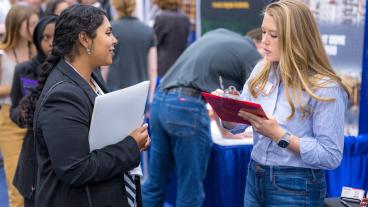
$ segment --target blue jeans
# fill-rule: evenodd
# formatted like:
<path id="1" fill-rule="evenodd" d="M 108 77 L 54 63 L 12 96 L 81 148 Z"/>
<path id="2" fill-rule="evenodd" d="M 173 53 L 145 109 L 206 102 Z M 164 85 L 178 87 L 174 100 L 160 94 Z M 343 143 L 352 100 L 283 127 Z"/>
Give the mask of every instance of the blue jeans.
<path id="1" fill-rule="evenodd" d="M 246 184 L 244 204 L 245 207 L 258 207 L 262 206 L 273 207 L 303 207 L 301 206 L 310 207 L 322 207 L 326 192 L 325 172 L 322 170 L 316 170 L 305 168 L 286 167 L 274 166 L 264 166 L 259 164 L 252 160 L 251 160 L 249 164 Z"/>
<path id="2" fill-rule="evenodd" d="M 165 199 L 165 191 L 175 166 L 178 179 L 178 184 L 176 204 L 177 207 L 201 207 L 204 200 L 204 192 L 203 181 L 205 177 L 211 151 L 212 141 L 210 133 L 210 123 L 207 110 L 204 102 L 199 96 L 195 98 L 177 93 L 169 93 L 159 91 L 156 95 L 150 109 L 151 113 L 150 121 L 151 139 L 148 180 L 144 183 L 142 190 L 143 207 L 162 207 Z"/>

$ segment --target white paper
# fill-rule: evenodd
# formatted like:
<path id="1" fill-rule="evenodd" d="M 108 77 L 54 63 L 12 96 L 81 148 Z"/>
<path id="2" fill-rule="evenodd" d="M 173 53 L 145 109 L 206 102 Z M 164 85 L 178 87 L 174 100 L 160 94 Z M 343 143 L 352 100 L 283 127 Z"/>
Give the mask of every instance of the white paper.
<path id="1" fill-rule="evenodd" d="M 99 96 L 95 100 L 93 113 L 90 127 L 89 136 L 90 151 L 102 148 L 108 145 L 114 144 L 122 140 L 130 134 L 134 130 L 142 125 L 144 117 L 144 111 L 149 89 L 149 81 L 145 81 L 136 85 L 116 91 Z"/>

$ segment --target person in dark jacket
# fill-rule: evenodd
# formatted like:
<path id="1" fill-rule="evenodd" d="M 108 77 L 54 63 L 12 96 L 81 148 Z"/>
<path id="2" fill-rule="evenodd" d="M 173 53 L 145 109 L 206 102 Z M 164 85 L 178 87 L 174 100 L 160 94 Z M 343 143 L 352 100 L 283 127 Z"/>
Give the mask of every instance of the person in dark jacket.
<path id="1" fill-rule="evenodd" d="M 12 86 L 11 94 L 11 100 L 13 104 L 10 109 L 10 114 L 11 118 L 19 127 L 28 128 L 28 130 L 25 136 L 16 171 L 13 183 L 25 200 L 24 206 L 33 206 L 33 194 L 36 166 L 34 150 L 34 144 L 33 131 L 31 127 L 27 125 L 22 117 L 21 109 L 23 104 L 27 104 L 27 97 L 36 86 L 37 84 L 37 69 L 46 58 L 46 55 L 50 53 L 52 48 L 52 43 L 55 25 L 57 17 L 53 15 L 42 17 L 34 30 L 33 37 L 33 41 L 37 50 L 37 55 L 30 60 L 17 65 L 15 69 Z"/>
<path id="2" fill-rule="evenodd" d="M 38 165 L 35 196 L 35 207 L 97 207 L 101 206 L 122 207 L 130 207 L 124 182 L 124 177 L 128 171 L 138 166 L 140 159 L 140 152 L 147 148 L 150 141 L 147 130 L 147 124 L 139 127 L 121 141 L 111 145 L 90 152 L 88 136 L 94 104 L 94 100 L 96 96 L 107 92 L 102 81 L 96 74 L 95 68 L 111 64 L 116 40 L 112 33 L 110 24 L 105 14 L 101 9 L 85 5 L 74 5 L 62 12 L 56 23 L 52 51 L 41 68 L 37 89 L 33 93 L 37 102 L 34 115 L 34 123 L 36 155 Z M 31 110 L 28 114 L 32 116 Z"/>
<path id="3" fill-rule="evenodd" d="M 155 18 L 154 29 L 157 39 L 158 65 L 158 75 L 162 78 L 177 59 L 183 52 L 187 46 L 190 29 L 190 22 L 188 17 L 183 13 L 179 9 L 179 2 L 176 0 L 156 0 L 155 2 L 161 10 Z"/>

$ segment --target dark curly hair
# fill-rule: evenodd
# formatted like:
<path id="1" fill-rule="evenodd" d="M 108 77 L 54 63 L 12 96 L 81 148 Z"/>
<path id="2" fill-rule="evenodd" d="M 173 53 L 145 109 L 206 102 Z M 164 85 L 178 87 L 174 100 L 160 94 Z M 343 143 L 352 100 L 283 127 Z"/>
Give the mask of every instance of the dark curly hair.
<path id="1" fill-rule="evenodd" d="M 78 52 L 78 41 L 80 32 L 84 32 L 91 38 L 95 38 L 97 29 L 103 22 L 106 15 L 104 11 L 95 7 L 86 5 L 76 4 L 63 11 L 56 22 L 53 43 L 53 48 L 51 54 L 46 59 L 39 69 L 38 74 L 38 85 L 27 98 L 22 101 L 21 110 L 21 118 L 24 125 L 30 128 L 33 126 L 33 117 L 35 110 L 36 103 L 41 93 L 48 76 L 52 70 L 60 60 L 60 59 L 65 57 L 69 60 L 72 60 L 79 55 Z"/>

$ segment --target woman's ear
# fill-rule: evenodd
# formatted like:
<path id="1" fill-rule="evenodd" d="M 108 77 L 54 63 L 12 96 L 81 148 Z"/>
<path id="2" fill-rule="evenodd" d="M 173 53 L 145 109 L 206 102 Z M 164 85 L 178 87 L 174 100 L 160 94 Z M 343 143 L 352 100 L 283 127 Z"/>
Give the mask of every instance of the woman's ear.
<path id="1" fill-rule="evenodd" d="M 91 52 L 92 46 L 92 39 L 89 37 L 88 36 L 85 32 L 81 32 L 80 34 L 79 32 L 79 40 L 80 44 L 84 47 L 88 54 L 88 50 L 89 51 Z"/>

